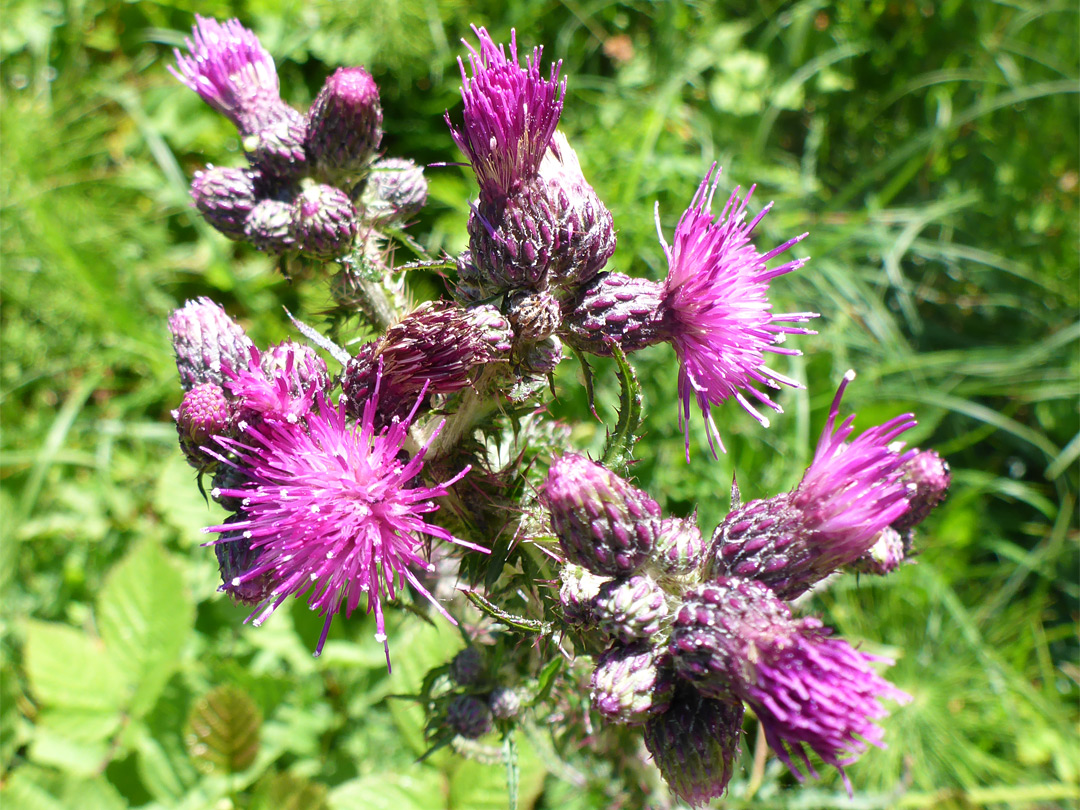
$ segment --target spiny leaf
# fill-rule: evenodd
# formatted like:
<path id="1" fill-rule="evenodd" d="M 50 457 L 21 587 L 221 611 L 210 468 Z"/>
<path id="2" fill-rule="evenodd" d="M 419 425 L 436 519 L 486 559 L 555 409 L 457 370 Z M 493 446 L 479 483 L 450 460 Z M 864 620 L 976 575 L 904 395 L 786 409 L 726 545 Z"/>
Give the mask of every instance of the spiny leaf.
<path id="1" fill-rule="evenodd" d="M 619 416 L 614 432 L 609 433 L 602 459 L 603 464 L 616 473 L 625 474 L 637 440 L 642 418 L 642 398 L 638 381 L 635 372 L 628 362 L 624 353 L 618 345 L 612 342 L 610 347 L 618 368 L 621 385 L 620 395 Z"/>
<path id="2" fill-rule="evenodd" d="M 207 773 L 221 772 L 231 774 L 240 772 L 252 766 L 259 748 L 262 717 L 253 700 L 243 690 L 230 686 L 222 686 L 216 688 L 195 702 L 188 719 L 188 733 L 185 740 L 189 752 L 200 769 Z"/>
<path id="3" fill-rule="evenodd" d="M 550 623 L 518 616 L 504 611 L 479 594 L 473 591 L 464 591 L 466 597 L 481 611 L 511 627 L 521 630 L 546 635 L 551 633 L 551 627 Z"/>

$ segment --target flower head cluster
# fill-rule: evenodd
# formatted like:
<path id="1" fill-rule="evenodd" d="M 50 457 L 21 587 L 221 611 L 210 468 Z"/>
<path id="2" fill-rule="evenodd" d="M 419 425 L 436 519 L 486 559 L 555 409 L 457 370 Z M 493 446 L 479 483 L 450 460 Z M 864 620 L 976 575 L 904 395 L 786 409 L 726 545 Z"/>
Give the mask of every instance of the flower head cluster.
<path id="1" fill-rule="evenodd" d="M 446 530 L 423 517 L 439 508 L 434 502 L 467 473 L 467 469 L 434 487 L 418 484 L 427 444 L 406 460 L 402 458 L 410 424 L 409 418 L 378 433 L 374 424 L 378 392 L 366 404 L 360 424 L 349 425 L 344 408 L 332 406 L 322 396 L 302 424 L 276 420 L 248 426 L 240 437 L 220 440 L 222 447 L 234 457 L 228 463 L 242 472 L 247 484 L 222 494 L 242 499 L 243 507 L 236 520 L 207 530 L 241 535 L 259 555 L 253 565 L 226 585 L 236 588 L 268 577 L 273 587 L 253 618 L 258 626 L 290 596 L 308 595 L 308 604 L 327 618 L 315 652 L 321 652 L 333 617 L 342 611 L 348 616 L 361 605 L 376 616 L 377 639 L 387 645 L 383 600 L 393 600 L 406 582 L 427 598 L 451 623 L 455 621 L 427 591 L 415 572 L 429 567 L 423 556 L 425 537 L 443 540 L 478 551 L 485 549 L 454 537 Z"/>

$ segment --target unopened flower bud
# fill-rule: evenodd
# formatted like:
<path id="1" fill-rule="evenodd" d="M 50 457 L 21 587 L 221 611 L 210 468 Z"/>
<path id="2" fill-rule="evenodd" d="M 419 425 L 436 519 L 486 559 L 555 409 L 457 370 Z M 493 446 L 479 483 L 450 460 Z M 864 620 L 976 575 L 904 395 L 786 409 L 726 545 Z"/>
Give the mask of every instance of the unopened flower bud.
<path id="1" fill-rule="evenodd" d="M 696 524 L 693 519 L 669 518 L 663 520 L 649 564 L 650 571 L 659 577 L 677 577 L 684 576 L 696 570 L 702 561 L 705 550 L 705 542 Z"/>
<path id="2" fill-rule="evenodd" d="M 276 118 L 253 132 L 245 134 L 241 142 L 250 164 L 266 175 L 284 180 L 296 180 L 307 172 L 307 159 L 304 147 L 307 123 L 305 116 L 283 102 L 278 106 Z"/>
<path id="3" fill-rule="evenodd" d="M 709 699 L 692 687 L 684 684 L 678 687 L 667 711 L 648 721 L 645 727 L 644 741 L 664 779 L 679 798 L 693 806 L 700 806 L 723 794 L 732 775 L 734 761 L 738 752 L 744 710 L 741 702 Z"/>
<path id="4" fill-rule="evenodd" d="M 266 351 L 261 353 L 260 365 L 263 372 L 269 380 L 285 378 L 290 396 L 297 397 L 310 390 L 325 391 L 329 383 L 329 374 L 325 361 L 310 347 L 290 340 L 272 346 Z"/>
<path id="5" fill-rule="evenodd" d="M 207 298 L 187 301 L 183 307 L 172 312 L 168 322 L 172 338 L 181 385 L 186 391 L 201 383 L 212 382 L 222 386 L 227 378 L 225 370 L 246 368 L 252 343 L 241 326 L 231 319 L 220 306 Z"/>
<path id="6" fill-rule="evenodd" d="M 654 580 L 645 575 L 635 575 L 625 579 L 616 579 L 603 585 L 593 603 L 594 613 L 602 631 L 611 638 L 626 643 L 651 638 L 659 632 L 662 624 L 669 614 L 666 593 Z"/>
<path id="7" fill-rule="evenodd" d="M 487 703 L 476 697 L 469 695 L 458 695 L 451 699 L 447 711 L 447 723 L 454 732 L 463 737 L 470 739 L 476 739 L 488 733 L 492 728 L 492 713 Z"/>
<path id="8" fill-rule="evenodd" d="M 224 392 L 216 383 L 208 382 L 196 386 L 186 393 L 178 409 L 172 413 L 176 422 L 180 445 L 190 465 L 201 471 L 206 471 L 217 465 L 217 459 L 204 450 L 205 445 L 216 451 L 220 450 L 212 441 L 213 436 L 226 434 L 230 419 L 230 408 Z"/>
<path id="9" fill-rule="evenodd" d="M 483 674 L 484 664 L 480 651 L 476 647 L 470 646 L 459 651 L 451 661 L 449 673 L 452 680 L 460 686 L 470 686 L 479 682 Z"/>
<path id="10" fill-rule="evenodd" d="M 559 303 L 554 296 L 546 292 L 523 291 L 511 296 L 507 308 L 507 316 L 513 328 L 515 337 L 522 342 L 537 342 L 553 334 L 559 326 L 561 319 Z"/>
<path id="11" fill-rule="evenodd" d="M 936 506 L 944 500 L 951 482 L 951 473 L 948 463 L 932 449 L 919 452 L 904 464 L 901 470 L 902 479 L 910 495 L 910 505 L 908 510 L 891 524 L 900 533 L 922 522 Z"/>
<path id="12" fill-rule="evenodd" d="M 533 374 L 551 374 L 564 357 L 562 344 L 558 337 L 552 335 L 534 344 L 529 346 L 522 357 L 521 364 L 526 371 Z"/>
<path id="13" fill-rule="evenodd" d="M 228 594 L 236 603 L 251 606 L 260 604 L 269 597 L 273 587 L 272 573 L 268 571 L 252 577 L 251 573 L 258 564 L 260 550 L 252 548 L 251 541 L 246 532 L 237 530 L 223 533 L 218 541 L 214 543 L 214 549 L 219 563 L 219 569 L 222 582 L 219 591 Z M 225 525 L 246 519 L 235 515 L 226 519 Z"/>
<path id="14" fill-rule="evenodd" d="M 870 550 L 853 562 L 850 567 L 859 573 L 883 576 L 895 571 L 905 559 L 908 542 L 905 536 L 892 527 L 886 527 L 878 536 L 877 540 Z"/>
<path id="15" fill-rule="evenodd" d="M 604 467 L 576 454 L 565 454 L 551 466 L 542 496 L 550 510 L 553 529 L 568 560 L 583 566 L 594 573 L 607 576 L 627 576 L 639 570 L 648 558 L 660 528 L 660 508 L 648 495 Z"/>
<path id="16" fill-rule="evenodd" d="M 256 204 L 255 178 L 257 174 L 249 169 L 241 169 L 209 166 L 195 174 L 191 186 L 190 193 L 197 209 L 209 224 L 229 239 L 244 240 L 244 224 L 247 216 Z"/>
<path id="17" fill-rule="evenodd" d="M 621 273 L 611 272 L 600 274 L 579 290 L 563 307 L 563 322 L 560 334 L 575 348 L 581 351 L 606 356 L 611 354 L 610 342 L 615 342 L 625 354 L 666 340 L 661 307 L 663 285 L 647 279 L 631 277 Z"/>
<path id="18" fill-rule="evenodd" d="M 507 687 L 496 687 L 489 696 L 488 704 L 494 717 L 500 720 L 511 720 L 517 717 L 521 709 L 522 703 L 522 696 L 519 690 Z"/>
<path id="19" fill-rule="evenodd" d="M 513 335 L 510 323 L 499 311 L 497 307 L 489 304 L 471 307 L 467 309 L 468 316 L 484 340 L 496 354 L 501 355 L 507 354 L 511 351 Z"/>
<path id="20" fill-rule="evenodd" d="M 675 690 L 675 676 L 670 664 L 670 656 L 645 643 L 628 646 L 615 646 L 600 656 L 592 676 L 590 694 L 593 705 L 605 719 L 613 723 L 633 725 L 642 723 L 668 710 Z"/>
<path id="21" fill-rule="evenodd" d="M 244 505 L 244 499 L 228 492 L 240 492 L 249 479 L 241 470 L 231 464 L 223 463 L 217 466 L 211 481 L 210 495 L 213 500 L 225 509 L 234 512 L 240 512 Z"/>
<path id="22" fill-rule="evenodd" d="M 482 205 L 472 211 L 467 226 L 470 237 L 469 247 L 472 261 L 478 271 L 478 281 L 488 296 L 514 289 L 539 287 L 545 281 L 550 264 L 558 251 L 556 215 L 543 193 L 533 188 L 528 188 L 509 199 L 496 204 Z"/>
<path id="23" fill-rule="evenodd" d="M 361 200 L 365 218 L 378 226 L 405 221 L 419 213 L 427 201 L 428 185 L 422 169 L 413 160 L 398 158 L 386 158 L 373 163 Z"/>
<path id="24" fill-rule="evenodd" d="M 574 626 L 592 626 L 598 622 L 594 607 L 594 601 L 599 594 L 602 586 L 611 581 L 607 578 L 595 575 L 583 567 L 572 563 L 567 563 L 560 569 L 560 583 L 559 599 L 563 610 L 563 617 L 567 624 Z"/>
<path id="25" fill-rule="evenodd" d="M 282 253 L 295 248 L 295 239 L 292 226 L 293 208 L 289 203 L 273 199 L 263 199 L 256 204 L 246 219 L 244 232 L 247 240 L 259 250 L 273 254 Z"/>
<path id="26" fill-rule="evenodd" d="M 383 115 L 377 86 L 372 77 L 363 67 L 341 67 L 328 77 L 312 105 L 308 117 L 307 150 L 319 173 L 332 182 L 349 180 L 361 174 L 367 167 L 373 153 L 381 144 Z"/>
<path id="27" fill-rule="evenodd" d="M 358 230 L 358 223 L 355 208 L 347 195 L 336 187 L 321 184 L 308 187 L 297 195 L 293 203 L 291 228 L 296 248 L 306 255 L 325 260 L 337 259 L 350 251 Z"/>

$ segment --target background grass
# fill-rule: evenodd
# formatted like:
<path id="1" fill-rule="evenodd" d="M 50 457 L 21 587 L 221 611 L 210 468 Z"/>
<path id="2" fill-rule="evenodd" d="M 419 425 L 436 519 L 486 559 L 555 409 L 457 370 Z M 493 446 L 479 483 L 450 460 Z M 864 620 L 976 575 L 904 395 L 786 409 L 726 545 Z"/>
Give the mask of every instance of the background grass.
<path id="1" fill-rule="evenodd" d="M 1080 782 L 1077 541 L 1078 373 L 1078 21 L 1075 3 L 919 1 L 660 3 L 408 0 L 404 2 L 294 3 L 198 3 L 200 13 L 242 18 L 278 59 L 285 98 L 303 107 L 336 65 L 366 64 L 379 82 L 386 117 L 385 152 L 428 162 L 459 160 L 440 116 L 459 107 L 455 59 L 470 21 L 562 60 L 569 87 L 563 126 L 620 230 L 616 269 L 660 279 L 665 271 L 651 220 L 656 200 L 668 235 L 711 161 L 724 165 L 724 188 L 758 182 L 757 202 L 777 201 L 760 232 L 763 247 L 808 229 L 809 266 L 775 284 L 777 310 L 818 310 L 820 336 L 795 340 L 806 353 L 784 367 L 809 388 L 782 395 L 785 411 L 766 432 L 732 406 L 717 414 L 730 453 L 712 462 L 696 423 L 688 467 L 675 420 L 673 358 L 667 346 L 636 354 L 648 412 L 636 476 L 674 514 L 697 512 L 705 532 L 724 516 L 733 472 L 747 497 L 769 496 L 798 480 L 843 370 L 859 370 L 848 399 L 863 426 L 911 408 L 921 420 L 913 441 L 939 449 L 954 466 L 954 492 L 923 529 L 919 561 L 884 580 L 843 580 L 810 606 L 851 639 L 898 659 L 889 676 L 915 700 L 886 720 L 889 750 L 870 752 L 851 770 L 858 807 L 1056 807 L 1076 802 Z M 212 807 L 223 798 L 249 807 L 506 807 L 505 771 L 443 752 L 420 766 L 422 720 L 417 707 L 385 696 L 414 690 L 426 669 L 446 662 L 461 641 L 445 629 L 405 621 L 395 634 L 395 673 L 389 677 L 366 620 L 337 621 L 323 659 L 308 655 L 317 619 L 298 606 L 256 630 L 240 625 L 246 613 L 216 593 L 217 567 L 197 530 L 212 520 L 177 449 L 168 411 L 180 400 L 164 317 L 187 297 L 211 294 L 263 342 L 288 334 L 281 307 L 312 314 L 325 302 L 325 290 L 287 285 L 264 257 L 223 239 L 193 216 L 186 190 L 191 173 L 206 163 L 241 164 L 236 132 L 164 71 L 196 8 L 178 4 L 7 0 L 0 40 L 2 402 L 0 796 L 13 807 Z M 189 714 L 208 691 L 237 684 L 264 720 L 256 757 L 204 774 L 184 746 Z M 522 743 L 521 805 L 587 807 L 619 803 L 618 777 L 591 773 L 584 789 L 568 771 L 540 766 L 543 739 Z M 465 169 L 431 169 L 431 203 L 412 231 L 433 250 L 461 248 L 472 181 Z M 738 775 L 728 803 L 766 807 L 849 805 L 832 774 L 800 791 L 774 762 L 759 788 Z M 565 363 L 553 411 L 576 422 L 575 444 L 596 448 L 604 431 L 587 413 L 575 370 Z M 599 365 L 600 399 L 616 401 L 612 370 Z M 416 289 L 434 295 L 438 280 L 427 278 Z"/>

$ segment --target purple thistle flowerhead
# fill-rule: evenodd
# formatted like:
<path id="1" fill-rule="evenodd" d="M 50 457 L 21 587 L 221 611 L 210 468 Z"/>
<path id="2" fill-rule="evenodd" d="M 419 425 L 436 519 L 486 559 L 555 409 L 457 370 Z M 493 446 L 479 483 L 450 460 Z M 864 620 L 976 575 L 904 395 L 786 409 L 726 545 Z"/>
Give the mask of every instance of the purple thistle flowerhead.
<path id="1" fill-rule="evenodd" d="M 491 731 L 493 724 L 493 717 L 491 709 L 485 701 L 471 695 L 456 695 L 450 701 L 447 708 L 447 724 L 455 733 L 468 739 L 478 739 Z"/>
<path id="2" fill-rule="evenodd" d="M 689 424 L 692 402 L 696 400 L 704 415 L 711 449 L 725 450 L 710 413 L 710 408 L 732 397 L 761 424 L 768 427 L 768 420 L 747 397 L 779 413 L 783 409 L 757 386 L 779 388 L 780 384 L 803 387 L 766 365 L 765 353 L 796 355 L 801 352 L 777 346 L 790 334 L 814 334 L 812 330 L 789 325 L 818 317 L 812 312 L 774 314 L 767 296 L 771 279 L 802 267 L 806 259 L 795 259 L 771 270 L 765 264 L 807 237 L 804 233 L 761 255 L 750 241 L 754 230 L 772 203 L 747 222 L 747 208 L 754 186 L 740 199 L 738 187 L 715 219 L 710 211 L 721 171 L 713 164 L 676 228 L 673 247 L 668 246 L 661 233 L 657 209 L 657 230 L 669 264 L 663 302 L 665 324 L 679 360 L 680 425 L 686 432 L 687 456 L 689 452 Z"/>
<path id="3" fill-rule="evenodd" d="M 377 638 L 388 650 L 383 609 L 384 600 L 393 600 L 406 582 L 421 593 L 452 624 L 454 620 L 421 583 L 416 571 L 434 570 L 424 558 L 425 536 L 486 553 L 486 549 L 458 539 L 447 530 L 424 519 L 439 508 L 435 501 L 468 472 L 467 468 L 443 483 L 424 487 L 419 479 L 430 440 L 407 460 L 404 451 L 413 414 L 379 432 L 375 427 L 378 385 L 356 425 L 349 425 L 344 407 L 330 405 L 322 395 L 302 424 L 281 420 L 267 420 L 248 426 L 241 437 L 220 442 L 236 459 L 230 462 L 248 479 L 242 490 L 226 490 L 223 494 L 244 499 L 240 521 L 209 528 L 207 532 L 240 532 L 259 553 L 257 564 L 236 579 L 237 586 L 270 575 L 274 589 L 251 618 L 258 626 L 290 596 L 308 595 L 308 604 L 327 618 L 314 654 L 320 654 L 333 617 L 342 611 L 348 616 L 362 604 L 376 616 Z"/>
<path id="4" fill-rule="evenodd" d="M 783 599 L 793 599 L 842 566 L 849 565 L 869 551 L 882 531 L 908 510 L 908 493 L 899 471 L 916 451 L 901 452 L 902 443 L 892 444 L 896 438 L 916 424 L 911 414 L 903 414 L 867 430 L 852 440 L 854 414 L 837 424 L 841 397 L 855 373 L 848 371 L 838 390 L 812 462 L 795 491 L 741 505 L 727 516 L 714 533 L 703 571 L 705 579 L 727 576 L 751 578 L 767 584 Z"/>
<path id="5" fill-rule="evenodd" d="M 516 339 L 525 343 L 534 343 L 544 339 L 553 334 L 561 322 L 560 306 L 556 298 L 550 292 L 537 292 L 529 290 L 524 290 L 508 297 L 506 311 Z"/>
<path id="6" fill-rule="evenodd" d="M 479 50 L 464 42 L 470 53 L 468 58 L 473 77 L 469 78 L 464 63 L 458 58 L 462 77 L 463 127 L 455 128 L 447 111 L 446 120 L 455 143 L 468 158 L 478 179 L 482 203 L 498 204 L 533 180 L 557 126 L 562 109 L 566 86 L 558 77 L 561 62 L 553 65 L 547 80 L 542 76 L 540 68 L 542 48 L 535 48 L 523 67 L 519 61 L 516 43 L 516 32 L 512 31 L 509 58 L 503 45 L 495 45 L 485 28 L 472 28 L 480 41 Z"/>
<path id="7" fill-rule="evenodd" d="M 943 501 L 948 491 L 951 481 L 951 471 L 949 465 L 939 454 L 932 450 L 915 451 L 915 455 L 907 460 L 903 466 L 901 474 L 910 496 L 910 506 L 908 511 L 892 522 L 893 527 L 899 531 L 903 532 L 921 523 L 937 505 Z"/>
<path id="8" fill-rule="evenodd" d="M 197 93 L 209 105 L 232 121 L 244 136 L 258 132 L 280 118 L 284 104 L 280 98 L 278 77 L 273 58 L 261 45 L 256 35 L 235 19 L 223 22 L 197 15 L 192 37 L 184 40 L 190 55 L 183 55 L 179 49 L 174 50 L 177 66 L 167 68 L 179 81 Z"/>
<path id="9" fill-rule="evenodd" d="M 383 337 L 364 346 L 348 364 L 342 379 L 342 390 L 351 413 L 358 415 L 378 382 L 383 393 L 377 420 L 381 425 L 400 418 L 412 408 L 421 394 L 425 406 L 431 395 L 455 393 L 469 386 L 480 366 L 503 359 L 500 348 L 509 344 L 509 324 L 486 306 L 471 310 L 450 302 L 433 301 L 423 304 L 390 328 Z"/>
<path id="10" fill-rule="evenodd" d="M 210 471 L 218 462 L 213 456 L 202 448 L 210 443 L 213 436 L 227 434 L 231 420 L 231 409 L 224 392 L 220 386 L 212 381 L 198 385 L 186 392 L 179 408 L 172 412 L 177 427 L 180 446 L 189 464 L 202 472 Z"/>
<path id="11" fill-rule="evenodd" d="M 678 672 L 707 693 L 733 693 L 750 704 L 761 722 L 769 745 L 801 780 L 801 773 L 792 765 L 791 754 L 799 758 L 816 778 L 806 749 L 814 750 L 825 762 L 838 768 L 850 793 L 850 784 L 843 769 L 866 750 L 868 744 L 882 747 L 883 730 L 873 722 L 887 715 L 879 700 L 907 701 L 911 698 L 878 676 L 870 664 L 889 661 L 859 652 L 843 640 L 832 638 L 817 618 L 793 619 L 787 606 L 764 584 L 736 579 L 723 579 L 687 593 L 673 625 L 670 647 Z"/>
<path id="12" fill-rule="evenodd" d="M 279 377 L 285 378 L 291 396 L 302 396 L 306 390 L 324 391 L 328 388 L 330 379 L 326 362 L 309 346 L 290 340 L 286 340 L 267 349 L 260 357 L 260 368 L 269 380 L 273 380 Z"/>
<path id="13" fill-rule="evenodd" d="M 640 724 L 666 711 L 670 706 L 675 687 L 675 679 L 668 653 L 645 642 L 627 646 L 614 646 L 599 657 L 590 682 L 590 695 L 593 706 L 609 722 L 628 725 Z"/>
<path id="14" fill-rule="evenodd" d="M 881 531 L 871 548 L 849 566 L 858 573 L 879 576 L 884 576 L 898 569 L 905 559 L 910 549 L 909 533 L 902 534 L 890 525 Z"/>
<path id="15" fill-rule="evenodd" d="M 703 558 L 705 550 L 705 541 L 696 523 L 696 516 L 686 519 L 674 517 L 663 519 L 661 529 L 648 564 L 647 570 L 656 577 L 662 579 L 685 577 L 697 571 Z"/>
<path id="16" fill-rule="evenodd" d="M 305 353 L 278 349 L 271 350 L 271 360 L 257 349 L 251 346 L 247 368 L 231 372 L 224 385 L 232 401 L 233 423 L 238 434 L 243 434 L 251 425 L 267 421 L 277 421 L 299 425 L 311 413 L 317 396 L 323 394 L 329 378 L 324 374 L 312 373 L 311 359 Z M 277 362 L 282 362 L 283 366 L 278 370 Z"/>
<path id="17" fill-rule="evenodd" d="M 377 85 L 369 72 L 362 67 L 340 67 L 327 79 L 308 112 L 307 151 L 319 173 L 331 182 L 347 181 L 356 177 L 366 170 L 373 154 L 381 144 L 383 114 Z"/>
<path id="18" fill-rule="evenodd" d="M 280 200 L 267 198 L 259 200 L 245 219 L 244 230 L 245 237 L 256 249 L 272 254 L 279 254 L 295 249 L 296 241 L 293 224 L 293 207 L 290 203 Z"/>
<path id="19" fill-rule="evenodd" d="M 301 191 L 292 203 L 291 220 L 291 233 L 297 249 L 302 253 L 321 260 L 331 260 L 339 258 L 351 250 L 359 228 L 356 210 L 348 195 L 336 187 L 323 184 L 314 184 Z"/>
<path id="20" fill-rule="evenodd" d="M 241 326 L 231 319 L 219 305 L 204 297 L 194 300 L 188 300 L 183 307 L 173 311 L 168 320 L 181 384 L 186 392 L 199 384 L 211 382 L 221 385 L 228 379 L 227 370 L 245 368 L 253 344 Z"/>
<path id="21" fill-rule="evenodd" d="M 651 497 L 614 473 L 582 456 L 569 453 L 555 460 L 550 469 L 541 497 L 550 511 L 552 528 L 568 561 L 582 566 L 595 574 L 621 577 L 636 573 L 647 561 L 660 529 L 660 507 Z"/>
<path id="22" fill-rule="evenodd" d="M 722 796 L 733 773 L 735 759 L 738 753 L 744 709 L 742 702 L 715 700 L 704 696 L 690 685 L 683 683 L 677 685 L 668 710 L 649 720 L 645 725 L 644 742 L 668 786 L 680 799 L 695 807 L 705 805 L 710 799 Z"/>
<path id="23" fill-rule="evenodd" d="M 247 169 L 207 166 L 204 170 L 196 172 L 189 190 L 196 207 L 205 220 L 220 233 L 233 240 L 243 240 L 245 236 L 244 227 L 246 218 L 256 204 L 256 188 L 257 172 Z"/>
<path id="24" fill-rule="evenodd" d="M 615 579 L 604 584 L 591 604 L 594 619 L 603 633 L 613 640 L 626 643 L 654 638 L 666 622 L 669 612 L 667 595 L 657 582 L 647 575 L 637 574 L 630 577 Z"/>

